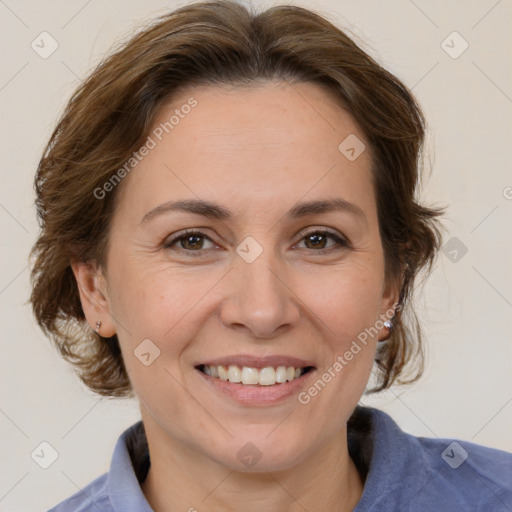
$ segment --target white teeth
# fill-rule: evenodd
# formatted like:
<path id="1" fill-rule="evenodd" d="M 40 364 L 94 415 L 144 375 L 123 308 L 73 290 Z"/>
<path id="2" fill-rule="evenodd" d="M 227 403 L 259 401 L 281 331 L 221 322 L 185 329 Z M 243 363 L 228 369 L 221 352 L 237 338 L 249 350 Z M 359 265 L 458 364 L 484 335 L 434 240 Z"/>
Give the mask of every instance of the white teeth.
<path id="1" fill-rule="evenodd" d="M 242 370 L 242 376 L 241 380 L 243 384 L 259 384 L 259 373 L 257 369 L 256 368 L 248 367 L 243 367 Z"/>
<path id="2" fill-rule="evenodd" d="M 227 371 L 228 378 L 230 382 L 238 383 L 241 382 L 241 371 L 239 367 L 238 366 L 230 365 L 228 368 L 228 373 Z"/>
<path id="3" fill-rule="evenodd" d="M 262 368 L 259 373 L 259 384 L 262 385 L 272 385 L 276 383 L 276 373 L 273 367 L 266 367 L 266 368 Z"/>
<path id="4" fill-rule="evenodd" d="M 287 381 L 287 370 L 285 366 L 278 366 L 276 370 L 276 382 L 283 383 Z"/>
<path id="5" fill-rule="evenodd" d="M 229 365 L 227 368 L 223 366 L 204 365 L 202 368 L 204 373 L 215 378 L 219 378 L 224 381 L 228 381 L 236 383 L 241 383 L 245 385 L 256 385 L 267 386 L 294 380 L 302 375 L 303 369 L 290 366 L 267 367 L 259 369 L 252 367 L 241 367 L 234 365 Z"/>
<path id="6" fill-rule="evenodd" d="M 228 373 L 226 369 L 222 366 L 218 366 L 217 369 L 218 369 L 219 377 L 221 380 L 226 381 L 228 380 Z M 210 367 L 211 369 L 211 366 Z"/>

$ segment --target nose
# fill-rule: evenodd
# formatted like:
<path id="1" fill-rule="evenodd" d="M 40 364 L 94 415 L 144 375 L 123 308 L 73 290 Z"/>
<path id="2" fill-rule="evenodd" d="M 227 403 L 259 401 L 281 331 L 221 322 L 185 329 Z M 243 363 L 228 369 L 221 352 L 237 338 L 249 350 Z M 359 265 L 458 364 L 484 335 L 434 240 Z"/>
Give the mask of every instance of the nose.
<path id="1" fill-rule="evenodd" d="M 226 278 L 226 296 L 221 309 L 221 319 L 226 326 L 241 331 L 246 331 L 247 336 L 253 338 L 268 339 L 276 336 L 296 325 L 300 317 L 300 302 L 293 288 L 290 276 L 290 271 L 274 256 L 270 250 L 263 250 L 262 254 L 250 264 L 237 255 L 233 267 Z"/>

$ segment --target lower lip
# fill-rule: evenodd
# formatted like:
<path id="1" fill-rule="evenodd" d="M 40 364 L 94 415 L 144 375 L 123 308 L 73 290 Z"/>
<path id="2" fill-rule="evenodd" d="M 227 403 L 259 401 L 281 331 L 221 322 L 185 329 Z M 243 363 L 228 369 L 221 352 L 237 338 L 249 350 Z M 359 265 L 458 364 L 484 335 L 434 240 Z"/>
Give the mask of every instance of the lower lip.
<path id="1" fill-rule="evenodd" d="M 314 368 L 300 377 L 285 383 L 280 383 L 273 385 L 264 386 L 260 385 L 246 385 L 239 383 L 233 383 L 214 377 L 207 375 L 200 370 L 196 369 L 207 385 L 216 392 L 220 392 L 241 404 L 256 406 L 272 405 L 283 401 L 298 393 L 305 386 L 311 375 L 315 373 Z"/>

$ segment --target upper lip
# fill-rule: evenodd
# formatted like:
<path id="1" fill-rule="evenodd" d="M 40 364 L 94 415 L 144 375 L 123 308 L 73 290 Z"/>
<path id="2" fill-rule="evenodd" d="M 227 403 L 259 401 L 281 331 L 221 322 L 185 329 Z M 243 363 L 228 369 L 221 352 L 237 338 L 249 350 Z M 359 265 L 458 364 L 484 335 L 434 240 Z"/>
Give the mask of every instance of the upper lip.
<path id="1" fill-rule="evenodd" d="M 235 365 L 241 367 L 248 367 L 259 368 L 285 366 L 287 367 L 292 366 L 296 368 L 302 368 L 312 366 L 314 366 L 312 362 L 308 360 L 305 360 L 290 356 L 282 355 L 276 355 L 261 357 L 245 354 L 236 354 L 238 355 L 227 356 L 209 360 L 201 363 L 197 366 L 205 365 L 212 366 L 224 366 Z"/>

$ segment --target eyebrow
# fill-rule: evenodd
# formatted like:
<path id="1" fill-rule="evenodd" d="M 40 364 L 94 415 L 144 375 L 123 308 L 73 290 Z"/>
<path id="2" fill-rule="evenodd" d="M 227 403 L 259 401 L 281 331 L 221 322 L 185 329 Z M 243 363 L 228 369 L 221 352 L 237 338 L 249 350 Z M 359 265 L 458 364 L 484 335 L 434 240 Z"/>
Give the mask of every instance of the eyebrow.
<path id="1" fill-rule="evenodd" d="M 192 199 L 170 201 L 162 204 L 147 212 L 143 217 L 140 224 L 145 223 L 154 218 L 165 213 L 177 211 L 187 212 L 209 218 L 220 220 L 228 220 L 234 216 L 229 209 L 215 203 L 208 201 Z M 360 207 L 341 198 L 333 198 L 335 199 L 317 200 L 299 203 L 293 206 L 284 217 L 292 219 L 304 217 L 308 215 L 327 213 L 334 211 L 340 211 L 349 213 L 361 218 L 367 224 L 366 216 Z"/>

